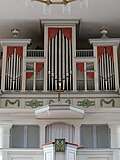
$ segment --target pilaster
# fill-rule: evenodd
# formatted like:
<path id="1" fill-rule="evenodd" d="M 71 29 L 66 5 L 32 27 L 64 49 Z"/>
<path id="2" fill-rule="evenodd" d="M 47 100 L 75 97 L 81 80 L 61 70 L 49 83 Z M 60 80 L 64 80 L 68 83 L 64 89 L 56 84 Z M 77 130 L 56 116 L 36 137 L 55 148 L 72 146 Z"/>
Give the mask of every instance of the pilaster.
<path id="1" fill-rule="evenodd" d="M 75 127 L 75 138 L 74 143 L 78 145 L 78 146 L 82 145 L 80 143 L 80 126 L 82 125 L 78 124 L 80 125 L 74 125 Z"/>
<path id="2" fill-rule="evenodd" d="M 46 125 L 45 124 L 41 124 L 40 127 L 40 147 L 41 149 L 44 143 L 45 145 L 45 129 Z"/>
<path id="3" fill-rule="evenodd" d="M 6 123 L 2 122 L 4 123 L 0 123 L 0 148 L 9 148 L 9 140 L 10 134 L 10 130 L 13 124 L 11 123 L 4 122 Z"/>
<path id="4" fill-rule="evenodd" d="M 107 125 L 109 126 L 111 133 L 111 148 L 120 148 L 120 124 L 111 124 Z"/>
<path id="5" fill-rule="evenodd" d="M 114 150 L 113 155 L 113 160 L 116 160 L 120 159 L 120 124 L 110 124 L 107 126 L 109 126 L 111 133 L 111 148 L 115 149 Z"/>

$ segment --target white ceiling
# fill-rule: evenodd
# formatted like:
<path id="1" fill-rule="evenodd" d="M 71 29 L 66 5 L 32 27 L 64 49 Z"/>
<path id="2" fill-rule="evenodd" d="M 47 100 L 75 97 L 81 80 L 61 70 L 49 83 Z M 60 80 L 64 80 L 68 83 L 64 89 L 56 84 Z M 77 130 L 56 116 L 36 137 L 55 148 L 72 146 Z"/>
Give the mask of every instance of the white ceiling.
<path id="1" fill-rule="evenodd" d="M 41 35 L 41 31 L 40 20 L 43 19 L 80 19 L 79 34 L 77 34 L 78 36 L 77 41 L 80 45 L 84 42 L 88 42 L 88 39 L 91 38 L 101 37 L 100 30 L 101 27 L 104 26 L 108 28 L 108 36 L 111 37 L 120 37 L 120 0 L 88 0 L 88 8 L 81 8 L 80 5 L 80 0 L 75 1 L 70 4 L 70 12 L 67 12 L 67 8 L 68 6 L 65 7 L 65 12 L 67 13 L 63 13 L 63 6 L 61 5 L 52 5 L 51 7 L 51 14 L 44 12 L 44 7 L 48 7 L 48 10 L 50 7 L 46 5 L 39 2 L 31 2 L 31 0 L 0 0 L 0 39 L 3 38 L 12 38 L 11 31 L 11 29 L 15 28 L 15 27 L 19 29 L 20 31 L 18 38 L 31 38 L 33 42 L 38 42 L 38 44 L 40 43 Z"/>

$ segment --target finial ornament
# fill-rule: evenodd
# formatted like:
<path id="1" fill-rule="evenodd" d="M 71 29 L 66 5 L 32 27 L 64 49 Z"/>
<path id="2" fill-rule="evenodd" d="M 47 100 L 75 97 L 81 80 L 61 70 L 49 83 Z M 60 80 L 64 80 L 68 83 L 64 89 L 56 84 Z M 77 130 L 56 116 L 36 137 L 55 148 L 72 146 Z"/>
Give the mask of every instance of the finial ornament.
<path id="1" fill-rule="evenodd" d="M 13 36 L 13 37 L 17 37 L 19 33 L 19 29 L 15 28 L 14 27 L 11 31 L 11 32 Z"/>
<path id="2" fill-rule="evenodd" d="M 101 39 L 102 38 L 109 38 L 106 36 L 108 32 L 108 30 L 104 25 L 100 30 L 100 31 L 102 35 Z"/>

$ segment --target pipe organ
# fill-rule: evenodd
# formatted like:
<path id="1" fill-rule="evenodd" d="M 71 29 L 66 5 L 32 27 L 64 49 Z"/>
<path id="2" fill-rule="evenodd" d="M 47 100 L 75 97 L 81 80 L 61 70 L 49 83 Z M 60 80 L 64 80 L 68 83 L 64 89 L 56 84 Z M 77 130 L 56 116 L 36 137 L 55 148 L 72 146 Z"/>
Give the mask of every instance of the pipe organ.
<path id="1" fill-rule="evenodd" d="M 11 46 L 7 47 L 6 65 L 5 76 L 5 90 L 21 90 L 22 80 L 22 66 L 23 52 L 23 48 L 21 47 L 11 47 L 13 46 L 9 47 Z"/>
<path id="2" fill-rule="evenodd" d="M 44 28 L 44 51 L 32 50 L 27 50 L 27 46 L 30 42 L 30 40 L 22 39 L 23 40 L 16 39 L 12 40 L 0 41 L 3 46 L 2 72 L 1 83 L 1 90 L 4 91 L 46 91 L 54 91 L 59 89 L 59 85 L 61 81 L 61 90 L 70 91 L 117 91 L 119 90 L 118 60 L 117 50 L 119 42 L 119 39 L 90 39 L 90 43 L 93 44 L 93 50 L 88 50 L 84 51 L 80 50 L 76 51 L 76 29 L 75 25 L 70 24 L 61 26 L 60 24 L 54 25 L 47 24 Z"/>
<path id="3" fill-rule="evenodd" d="M 68 91 L 73 89 L 73 66 L 72 49 L 72 28 L 48 28 L 48 47 L 47 64 L 48 64 L 47 71 L 48 82 L 47 87 L 48 90 L 52 91 L 59 88 L 58 84 L 60 82 L 62 82 L 61 87 L 61 89 L 67 90 Z"/>
<path id="4" fill-rule="evenodd" d="M 113 48 L 112 46 L 100 47 L 98 45 L 97 52 L 98 64 L 98 68 L 99 84 L 99 90 L 115 90 L 115 76 L 114 63 L 113 52 Z"/>

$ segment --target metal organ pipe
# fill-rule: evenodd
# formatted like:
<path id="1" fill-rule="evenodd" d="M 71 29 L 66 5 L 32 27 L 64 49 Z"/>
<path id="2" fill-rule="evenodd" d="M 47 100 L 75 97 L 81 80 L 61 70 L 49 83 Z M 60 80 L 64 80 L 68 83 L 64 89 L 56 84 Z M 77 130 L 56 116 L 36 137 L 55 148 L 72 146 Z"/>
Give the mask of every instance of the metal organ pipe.
<path id="1" fill-rule="evenodd" d="M 108 86 L 108 90 L 110 90 L 110 73 L 109 60 L 109 56 L 110 55 L 106 54 L 107 58 L 107 62 L 106 60 L 107 66 L 107 76 Z"/>
<path id="2" fill-rule="evenodd" d="M 15 81 L 15 89 L 18 90 L 18 80 L 19 76 L 18 73 L 19 75 L 18 70 L 18 55 L 16 53 L 16 68 Z"/>
<path id="3" fill-rule="evenodd" d="M 62 81 L 65 81 L 65 50 L 64 50 L 64 35 L 62 35 Z M 65 86 L 63 86 L 64 88 Z M 64 85 L 66 85 L 64 84 Z"/>
<path id="4" fill-rule="evenodd" d="M 62 52 L 61 43 L 61 33 L 62 35 L 61 30 L 59 30 L 59 56 L 58 54 L 59 58 L 58 56 L 59 61 L 58 59 L 59 67 L 59 76 L 58 83 L 61 82 L 62 77 L 61 76 L 61 56 Z"/>
<path id="5" fill-rule="evenodd" d="M 20 88 L 21 86 L 21 78 L 22 66 L 22 62 L 20 57 L 18 57 L 18 89 L 22 89 Z"/>
<path id="6" fill-rule="evenodd" d="M 57 35 L 55 38 L 55 80 L 56 90 L 57 88 Z"/>
<path id="7" fill-rule="evenodd" d="M 67 39 L 65 39 L 66 43 L 66 82 L 67 86 L 66 84 L 66 90 L 68 90 L 68 78 L 69 74 L 68 69 L 68 50 Z"/>
<path id="8" fill-rule="evenodd" d="M 12 90 L 12 74 L 13 64 L 12 66 L 13 62 L 13 54 L 12 54 L 11 58 L 10 61 L 11 59 L 10 68 L 10 90 Z"/>
<path id="9" fill-rule="evenodd" d="M 52 85 L 52 90 L 54 90 L 54 44 L 53 46 L 54 42 L 54 39 L 52 39 L 52 56 L 51 60 L 52 58 L 51 64 L 52 62 L 51 69 L 52 67 L 51 73 Z"/>
<path id="10" fill-rule="evenodd" d="M 13 71 L 12 78 L 12 90 L 15 90 L 15 86 L 16 78 L 16 49 L 14 49 L 13 58 L 13 64 L 12 73 Z"/>
<path id="11" fill-rule="evenodd" d="M 105 88 L 105 79 L 104 66 L 104 61 L 103 54 L 101 58 L 102 60 L 102 80 L 103 84 L 102 82 L 103 86 L 102 84 L 103 87 L 103 91 Z"/>
<path id="12" fill-rule="evenodd" d="M 48 49 L 48 90 L 50 90 L 50 44 L 49 42 Z"/>

